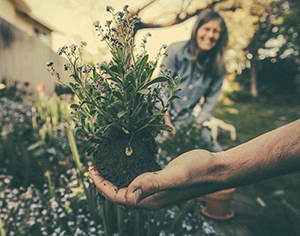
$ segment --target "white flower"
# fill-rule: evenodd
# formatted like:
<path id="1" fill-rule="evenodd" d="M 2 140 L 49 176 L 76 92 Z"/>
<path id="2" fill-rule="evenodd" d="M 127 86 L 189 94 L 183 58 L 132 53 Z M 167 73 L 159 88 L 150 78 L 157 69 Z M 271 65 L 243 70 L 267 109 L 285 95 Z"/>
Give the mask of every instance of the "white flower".
<path id="1" fill-rule="evenodd" d="M 83 231 L 79 228 L 77 228 L 75 232 L 76 235 L 82 235 Z"/>
<path id="2" fill-rule="evenodd" d="M 59 216 L 59 218 L 62 218 L 66 216 L 66 215 L 63 211 Z"/>
<path id="3" fill-rule="evenodd" d="M 41 213 L 43 214 L 41 215 L 46 215 L 47 214 L 47 210 L 45 208 Z"/>
<path id="4" fill-rule="evenodd" d="M 73 226 L 74 224 L 74 222 L 72 221 L 68 221 L 68 223 L 67 223 L 69 227 Z"/>
<path id="5" fill-rule="evenodd" d="M 56 209 L 59 205 L 56 201 L 52 201 L 54 202 L 51 202 L 51 207 L 52 209 Z"/>

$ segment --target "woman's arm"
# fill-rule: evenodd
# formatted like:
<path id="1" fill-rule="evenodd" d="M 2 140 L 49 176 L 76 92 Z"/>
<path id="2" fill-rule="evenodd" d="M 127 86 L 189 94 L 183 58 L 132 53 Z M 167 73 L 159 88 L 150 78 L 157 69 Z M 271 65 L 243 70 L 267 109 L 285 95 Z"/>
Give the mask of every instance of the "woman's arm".
<path id="1" fill-rule="evenodd" d="M 176 129 L 173 125 L 171 121 L 170 115 L 169 111 L 167 111 L 164 116 L 164 124 L 169 125 L 171 128 L 172 126 L 173 131 L 172 129 L 171 134 L 174 134 L 172 135 L 176 134 Z"/>
<path id="2" fill-rule="evenodd" d="M 209 91 L 208 93 L 204 95 L 204 102 L 201 107 L 201 111 L 196 119 L 196 122 L 200 124 L 201 124 L 205 121 L 209 121 L 211 118 L 213 114 L 213 112 L 218 101 L 220 95 L 222 91 L 222 87 L 224 78 L 224 76 L 222 76 L 210 86 Z"/>
<path id="3" fill-rule="evenodd" d="M 300 170 L 300 120 L 298 120 L 261 136 L 246 143 L 223 152 L 213 153 L 203 150 L 196 150 L 185 153 L 181 155 L 169 163 L 163 170 L 155 172 L 145 173 L 139 176 L 126 188 L 118 189 L 109 182 L 105 180 L 94 170 L 90 170 L 90 176 L 101 193 L 116 204 L 128 207 L 137 207 L 154 210 L 159 209 L 171 204 L 181 201 L 190 199 L 220 190 L 250 184 L 268 178 L 289 173 L 295 172 Z"/>

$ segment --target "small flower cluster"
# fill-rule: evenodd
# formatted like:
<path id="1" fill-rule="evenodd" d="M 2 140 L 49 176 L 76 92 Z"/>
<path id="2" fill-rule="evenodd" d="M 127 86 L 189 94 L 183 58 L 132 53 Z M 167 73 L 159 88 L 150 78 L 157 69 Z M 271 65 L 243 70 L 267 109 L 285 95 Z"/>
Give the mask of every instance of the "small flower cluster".
<path id="1" fill-rule="evenodd" d="M 32 185 L 27 188 L 22 187 L 12 189 L 8 188 L 13 177 L 5 175 L 0 175 L 0 217 L 2 220 L 2 227 L 8 236 L 13 235 L 19 236 L 32 235 L 51 235 L 55 236 L 72 235 L 76 235 L 80 236 L 87 235 L 91 236 L 104 235 L 103 226 L 92 217 L 97 211 L 97 209 L 91 209 L 95 212 L 89 212 L 87 200 L 85 193 L 78 183 L 76 175 L 77 173 L 76 169 L 70 169 L 67 173 L 61 175 L 61 181 L 66 185 L 55 190 L 55 197 L 46 183 L 41 192 Z M 89 186 L 89 181 L 84 183 Z M 97 219 L 100 219 L 99 214 Z"/>
<path id="2" fill-rule="evenodd" d="M 71 169 L 60 176 L 61 184 L 53 193 L 49 185 L 45 184 L 41 191 L 32 185 L 26 188 L 23 187 L 10 189 L 9 187 L 13 177 L 6 175 L 0 175 L 0 217 L 2 221 L 2 228 L 0 228 L 8 236 L 21 236 L 34 235 L 49 236 L 67 236 L 71 235 L 78 236 L 105 236 L 104 226 L 101 221 L 101 217 L 99 213 L 102 206 L 98 205 L 94 209 L 89 209 L 89 205 L 88 198 L 77 180 L 77 169 Z M 183 211 L 185 206 L 181 207 L 175 206 L 161 210 L 159 213 L 147 211 L 129 211 L 123 212 L 123 229 L 126 235 L 132 235 L 132 227 L 138 222 L 134 222 L 138 213 L 143 219 L 150 219 L 143 222 L 142 227 L 149 235 L 176 235 L 174 234 L 199 236 L 202 235 L 216 235 L 216 231 L 200 214 L 196 214 L 189 212 L 183 216 L 178 220 L 178 215 Z M 109 226 L 113 235 L 124 235 L 116 232 L 115 224 Z M 170 226 L 177 220 L 176 229 Z M 89 187 L 90 183 L 85 181 L 85 186 Z M 114 209 L 109 210 L 114 212 Z"/>
<path id="3" fill-rule="evenodd" d="M 19 135 L 21 136 L 25 134 L 27 132 L 32 129 L 31 124 L 30 126 L 31 120 L 31 106 L 32 105 L 27 102 L 19 102 L 10 100 L 4 97 L 0 99 L 0 136 L 3 137 L 7 136 L 9 134 Z"/>
<path id="4" fill-rule="evenodd" d="M 135 24 L 140 23 L 140 19 L 137 15 L 131 16 L 128 10 L 128 5 L 123 6 L 123 11 L 119 11 L 114 14 L 115 10 L 111 6 L 107 6 L 107 11 L 111 13 L 113 17 L 113 20 L 108 20 L 107 19 L 104 30 L 101 25 L 99 21 L 95 21 L 94 24 L 95 29 L 100 33 L 97 35 L 102 37 L 102 41 L 106 41 L 109 47 L 113 49 L 116 47 L 121 48 L 128 47 L 127 43 L 132 43 L 133 38 L 135 31 Z"/>

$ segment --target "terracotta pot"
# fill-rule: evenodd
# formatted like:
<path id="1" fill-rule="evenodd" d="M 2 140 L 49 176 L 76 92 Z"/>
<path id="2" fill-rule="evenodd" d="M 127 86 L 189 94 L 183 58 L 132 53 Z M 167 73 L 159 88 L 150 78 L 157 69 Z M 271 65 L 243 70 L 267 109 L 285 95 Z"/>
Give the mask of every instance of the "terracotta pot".
<path id="1" fill-rule="evenodd" d="M 202 208 L 202 213 L 206 216 L 210 218 L 215 219 L 223 220 L 232 218 L 234 216 L 234 212 L 230 208 L 231 200 L 232 200 L 234 196 L 235 188 L 231 188 L 233 189 L 228 189 L 209 194 L 202 197 L 198 198 L 199 201 L 204 201 L 206 205 L 206 206 Z"/>

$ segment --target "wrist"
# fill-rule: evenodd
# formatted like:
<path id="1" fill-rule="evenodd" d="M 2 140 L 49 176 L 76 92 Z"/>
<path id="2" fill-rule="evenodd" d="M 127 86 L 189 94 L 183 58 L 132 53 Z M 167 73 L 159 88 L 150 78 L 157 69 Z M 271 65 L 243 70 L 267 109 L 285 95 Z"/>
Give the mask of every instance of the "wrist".
<path id="1" fill-rule="evenodd" d="M 194 173 L 191 179 L 193 180 L 192 184 L 198 188 L 198 196 L 204 195 L 210 193 L 224 189 L 231 188 L 234 180 L 232 178 L 233 164 L 231 159 L 226 157 L 226 153 L 222 152 L 214 153 L 208 151 L 202 150 L 195 150 L 197 155 L 197 159 L 194 165 L 195 170 L 189 173 Z"/>

